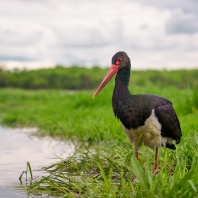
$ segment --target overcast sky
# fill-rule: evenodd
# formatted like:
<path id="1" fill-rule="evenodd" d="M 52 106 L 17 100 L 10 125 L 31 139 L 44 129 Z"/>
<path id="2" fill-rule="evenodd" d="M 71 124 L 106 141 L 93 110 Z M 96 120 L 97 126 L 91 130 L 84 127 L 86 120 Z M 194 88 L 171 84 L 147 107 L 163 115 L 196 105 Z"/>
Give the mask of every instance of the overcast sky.
<path id="1" fill-rule="evenodd" d="M 132 68 L 137 69 L 147 69 L 151 68 L 164 69 L 170 69 L 198 67 L 198 0 L 168 0 L 164 1 L 154 0 L 87 0 L 6 0 L 0 0 L 0 61 L 25 61 L 44 62 L 68 65 L 84 65 L 88 66 L 95 65 L 106 67 L 110 65 L 112 56 L 118 51 L 124 51 L 131 57 Z"/>

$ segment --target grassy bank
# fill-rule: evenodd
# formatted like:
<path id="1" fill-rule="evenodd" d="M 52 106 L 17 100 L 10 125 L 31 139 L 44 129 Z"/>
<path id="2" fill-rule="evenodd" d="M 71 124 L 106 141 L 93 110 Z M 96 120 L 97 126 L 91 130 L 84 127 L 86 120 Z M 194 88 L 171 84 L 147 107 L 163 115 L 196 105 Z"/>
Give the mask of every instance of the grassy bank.
<path id="1" fill-rule="evenodd" d="M 42 135 L 48 135 L 73 140 L 85 148 L 80 151 L 77 149 L 75 156 L 45 169 L 50 172 L 48 177 L 43 177 L 38 181 L 32 181 L 27 191 L 40 194 L 44 193 L 70 197 L 156 197 L 193 197 L 198 196 L 198 175 L 197 171 L 198 167 L 198 120 L 198 93 L 196 89 L 178 89 L 175 87 L 166 87 L 163 89 L 159 86 L 155 85 L 148 81 L 143 87 L 139 86 L 130 85 L 130 89 L 132 93 L 150 93 L 160 95 L 170 99 L 179 117 L 183 134 L 182 141 L 177 147 L 177 151 L 160 148 L 160 173 L 155 176 L 151 172 L 153 164 L 154 155 L 154 151 L 147 148 L 142 148 L 140 156 L 140 162 L 136 162 L 133 156 L 133 151 L 130 143 L 123 131 L 120 122 L 114 118 L 111 105 L 111 97 L 114 82 L 111 82 L 97 98 L 92 99 L 93 91 L 37 90 L 39 91 L 26 91 L 18 89 L 0 89 L 0 111 L 1 123 L 10 126 L 38 126 Z M 131 183 L 130 178 L 133 173 L 136 174 L 138 182 Z"/>
<path id="2" fill-rule="evenodd" d="M 0 70 L 0 88 L 6 88 L 10 87 L 14 88 L 33 89 L 61 89 L 84 90 L 88 90 L 92 89 L 98 85 L 103 77 L 107 71 L 107 69 L 103 69 L 99 67 L 95 67 L 89 68 L 73 66 L 74 67 L 66 67 L 58 66 L 55 68 L 50 68 L 34 70 L 18 70 L 12 71 Z M 167 70 L 159 71 L 154 70 L 142 71 L 132 71 L 132 76 L 131 81 L 134 85 L 145 86 L 148 80 L 156 84 L 162 88 L 165 86 L 174 86 L 180 88 L 193 87 L 194 85 L 198 85 L 198 70 L 196 69 L 194 70 L 188 70 L 166 71 Z"/>

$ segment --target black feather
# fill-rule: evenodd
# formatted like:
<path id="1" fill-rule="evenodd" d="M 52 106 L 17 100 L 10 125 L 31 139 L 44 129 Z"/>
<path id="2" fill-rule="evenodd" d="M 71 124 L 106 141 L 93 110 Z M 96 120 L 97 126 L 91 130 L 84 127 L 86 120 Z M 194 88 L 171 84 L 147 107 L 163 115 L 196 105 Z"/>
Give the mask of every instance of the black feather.
<path id="1" fill-rule="evenodd" d="M 155 108 L 156 118 L 157 116 L 158 120 L 162 126 L 161 133 L 162 136 L 167 137 L 174 138 L 172 139 L 176 140 L 177 145 L 180 141 L 181 135 L 181 129 L 179 121 L 177 116 L 171 104 L 171 103 L 168 104 L 159 106 Z"/>
<path id="2" fill-rule="evenodd" d="M 151 115 L 153 109 L 157 118 L 162 127 L 161 130 L 161 134 L 162 136 L 171 138 L 175 140 L 178 144 L 182 135 L 181 130 L 180 124 L 177 116 L 172 106 L 172 103 L 168 99 L 161 97 L 149 94 L 145 94 L 131 95 L 128 89 L 129 80 L 130 76 L 130 60 L 128 57 L 128 62 L 119 70 L 116 76 L 115 84 L 112 101 L 113 109 L 115 115 L 122 123 L 127 129 L 132 129 L 130 128 L 136 129 L 139 127 L 144 125 L 146 121 Z M 171 149 L 175 149 L 175 145 L 167 143 L 166 147 Z M 121 56 L 121 52 L 120 52 L 115 56 Z"/>

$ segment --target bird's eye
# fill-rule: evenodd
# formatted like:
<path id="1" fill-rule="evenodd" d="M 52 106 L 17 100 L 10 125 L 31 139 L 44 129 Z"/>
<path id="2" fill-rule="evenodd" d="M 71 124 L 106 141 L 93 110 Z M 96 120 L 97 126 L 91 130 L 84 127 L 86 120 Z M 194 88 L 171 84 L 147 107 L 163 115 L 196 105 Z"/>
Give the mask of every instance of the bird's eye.
<path id="1" fill-rule="evenodd" d="M 117 58 L 116 65 L 120 65 L 120 64 L 122 60 L 122 58 L 119 58 L 118 60 Z"/>

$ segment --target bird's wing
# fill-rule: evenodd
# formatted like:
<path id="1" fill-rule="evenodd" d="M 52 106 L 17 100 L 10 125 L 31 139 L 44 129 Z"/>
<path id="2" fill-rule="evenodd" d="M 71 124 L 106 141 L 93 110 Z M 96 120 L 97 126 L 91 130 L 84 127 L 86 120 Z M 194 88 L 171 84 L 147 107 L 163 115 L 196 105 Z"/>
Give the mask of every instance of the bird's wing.
<path id="1" fill-rule="evenodd" d="M 117 118 L 118 117 L 120 119 L 125 128 L 130 129 L 132 128 L 135 129 L 144 125 L 147 118 L 149 118 L 152 112 L 153 106 L 152 101 L 148 95 L 138 94 L 139 95 L 134 95 L 130 97 L 125 100 L 121 101 L 121 104 L 114 107 L 114 112 Z"/>
<path id="2" fill-rule="evenodd" d="M 168 103 L 161 105 L 156 106 L 155 109 L 155 113 L 158 120 L 162 126 L 161 132 L 162 136 L 167 137 L 174 138 L 172 139 L 176 140 L 176 143 L 178 143 L 180 142 L 181 134 L 181 129 L 179 121 L 174 109 L 173 108 L 171 103 L 169 101 Z"/>

